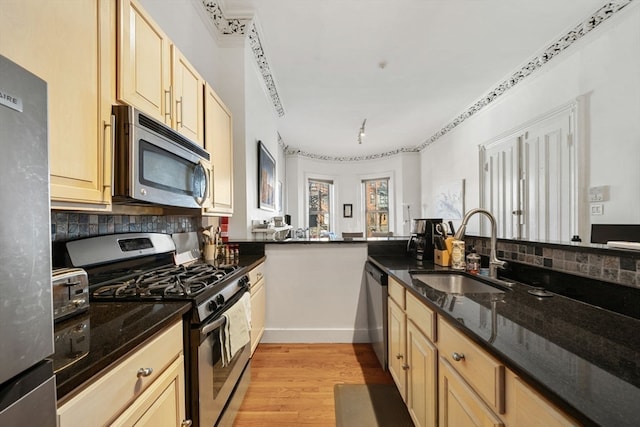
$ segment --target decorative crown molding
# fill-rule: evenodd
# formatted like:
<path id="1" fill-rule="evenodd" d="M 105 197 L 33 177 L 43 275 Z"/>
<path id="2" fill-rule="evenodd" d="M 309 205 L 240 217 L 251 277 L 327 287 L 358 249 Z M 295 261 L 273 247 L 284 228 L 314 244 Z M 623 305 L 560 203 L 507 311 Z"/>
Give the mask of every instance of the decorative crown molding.
<path id="1" fill-rule="evenodd" d="M 255 60 L 262 76 L 273 105 L 279 117 L 283 117 L 285 114 L 265 52 L 255 23 L 252 18 L 237 18 L 227 19 L 220 6 L 220 0 L 201 0 L 209 16 L 219 33 L 223 36 L 248 36 L 249 43 L 254 55 Z M 247 27 L 249 30 L 247 34 Z"/>
<path id="2" fill-rule="evenodd" d="M 252 23 L 248 37 L 250 46 L 253 52 L 255 60 L 259 68 L 274 107 L 279 117 L 283 117 L 285 114 L 269 65 L 255 23 Z"/>
<path id="3" fill-rule="evenodd" d="M 616 0 L 608 2 L 588 18 L 548 47 L 540 54 L 530 60 L 522 67 L 515 72 L 506 80 L 501 83 L 432 136 L 416 147 L 421 151 L 449 132 L 475 114 L 483 109 L 534 72 L 543 66 L 556 56 L 632 2 L 634 0 Z"/>
<path id="4" fill-rule="evenodd" d="M 202 0 L 204 6 L 207 12 L 220 34 L 224 35 L 245 36 L 247 26 L 251 23 L 251 19 L 227 19 L 222 11 L 218 1 Z"/>

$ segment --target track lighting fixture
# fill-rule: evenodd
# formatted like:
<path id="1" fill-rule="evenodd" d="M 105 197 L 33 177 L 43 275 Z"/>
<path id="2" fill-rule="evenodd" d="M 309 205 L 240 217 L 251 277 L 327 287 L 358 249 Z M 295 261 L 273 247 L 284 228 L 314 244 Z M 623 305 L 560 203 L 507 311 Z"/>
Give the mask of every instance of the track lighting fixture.
<path id="1" fill-rule="evenodd" d="M 358 133 L 358 143 L 361 144 L 362 144 L 362 139 L 364 138 L 365 134 L 365 125 L 367 120 L 366 117 L 363 121 Z"/>

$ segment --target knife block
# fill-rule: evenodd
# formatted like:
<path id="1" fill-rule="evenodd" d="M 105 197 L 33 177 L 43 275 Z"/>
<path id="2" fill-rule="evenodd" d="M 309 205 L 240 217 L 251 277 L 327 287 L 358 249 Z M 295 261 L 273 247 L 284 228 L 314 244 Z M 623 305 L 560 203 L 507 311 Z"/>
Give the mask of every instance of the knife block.
<path id="1" fill-rule="evenodd" d="M 449 252 L 445 250 L 441 250 L 435 249 L 434 252 L 434 263 L 437 265 L 443 266 L 447 267 L 450 266 L 451 258 Z"/>

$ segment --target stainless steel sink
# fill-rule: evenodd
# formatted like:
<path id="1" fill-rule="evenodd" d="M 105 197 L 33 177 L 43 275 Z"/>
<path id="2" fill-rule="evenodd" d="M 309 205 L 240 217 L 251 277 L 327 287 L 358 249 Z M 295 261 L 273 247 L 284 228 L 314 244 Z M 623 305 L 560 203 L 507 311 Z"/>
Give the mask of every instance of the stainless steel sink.
<path id="1" fill-rule="evenodd" d="M 505 291 L 490 285 L 483 282 L 461 274 L 434 273 L 424 274 L 412 274 L 412 278 L 419 281 L 428 286 L 436 290 L 447 293 L 456 294 L 485 293 L 505 293 Z"/>

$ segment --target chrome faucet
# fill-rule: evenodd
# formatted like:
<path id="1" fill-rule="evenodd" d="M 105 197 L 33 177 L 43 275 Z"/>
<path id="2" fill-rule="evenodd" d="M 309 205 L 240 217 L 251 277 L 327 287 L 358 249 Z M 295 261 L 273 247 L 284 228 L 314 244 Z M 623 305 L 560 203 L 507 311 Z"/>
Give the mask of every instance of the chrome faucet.
<path id="1" fill-rule="evenodd" d="M 467 224 L 471 216 L 477 213 L 483 214 L 489 218 L 491 225 L 490 257 L 489 266 L 489 276 L 494 279 L 498 279 L 498 269 L 506 269 L 508 265 L 506 261 L 501 260 L 497 258 L 497 227 L 495 217 L 487 210 L 476 208 L 478 209 L 473 209 L 467 212 L 464 217 L 461 225 L 455 234 L 454 239 L 457 240 L 462 240 L 464 236 Z"/>

